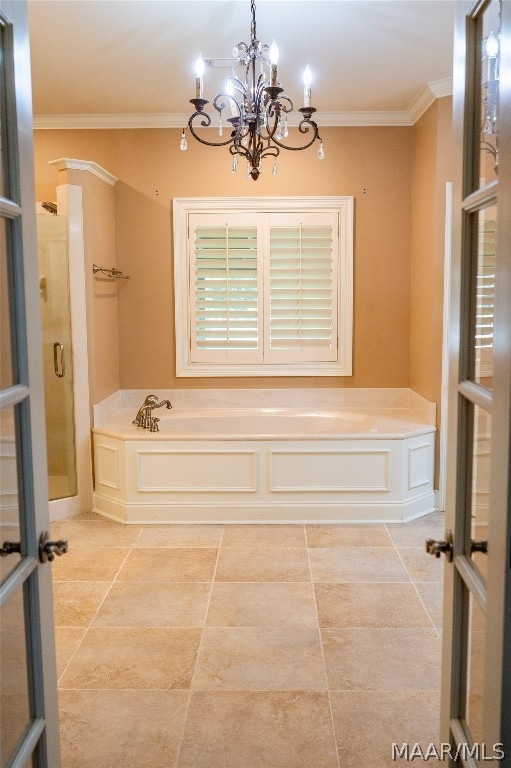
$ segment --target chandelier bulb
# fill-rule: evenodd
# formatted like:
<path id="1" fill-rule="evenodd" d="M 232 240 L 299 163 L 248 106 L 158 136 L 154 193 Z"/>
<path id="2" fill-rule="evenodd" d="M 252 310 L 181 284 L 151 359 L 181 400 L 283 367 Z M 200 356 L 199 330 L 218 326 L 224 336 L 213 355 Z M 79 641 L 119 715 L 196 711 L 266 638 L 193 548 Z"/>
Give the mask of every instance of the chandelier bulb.
<path id="1" fill-rule="evenodd" d="M 325 158 L 325 154 L 323 144 L 323 143 L 321 140 L 317 155 L 319 160 L 323 160 Z"/>
<path id="2" fill-rule="evenodd" d="M 273 39 L 272 46 L 271 44 L 269 51 L 269 56 L 271 68 L 271 86 L 274 87 L 277 85 L 277 66 L 279 57 L 279 53 L 278 48 Z"/>
<path id="3" fill-rule="evenodd" d="M 270 62 L 273 66 L 278 64 L 279 56 L 279 51 L 277 46 L 275 42 L 275 40 L 273 40 L 269 50 L 269 56 Z"/>
<path id="4" fill-rule="evenodd" d="M 187 149 L 187 142 L 184 130 L 183 128 L 180 144 L 180 150 L 182 151 L 186 151 Z"/>
<path id="5" fill-rule="evenodd" d="M 497 57 L 499 52 L 499 45 L 498 41 L 492 31 L 486 40 L 485 47 L 488 58 L 492 59 Z"/>
<path id="6" fill-rule="evenodd" d="M 196 98 L 199 99 L 203 97 L 203 83 L 204 65 L 204 61 L 200 53 L 195 65 L 196 79 Z"/>
<path id="7" fill-rule="evenodd" d="M 312 75 L 308 65 L 307 65 L 303 75 L 304 89 L 304 107 L 311 107 L 311 89 Z"/>
<path id="8" fill-rule="evenodd" d="M 201 54 L 199 54 L 199 56 L 196 61 L 195 68 L 196 77 L 199 77 L 197 78 L 203 77 L 204 73 L 205 64 Z"/>

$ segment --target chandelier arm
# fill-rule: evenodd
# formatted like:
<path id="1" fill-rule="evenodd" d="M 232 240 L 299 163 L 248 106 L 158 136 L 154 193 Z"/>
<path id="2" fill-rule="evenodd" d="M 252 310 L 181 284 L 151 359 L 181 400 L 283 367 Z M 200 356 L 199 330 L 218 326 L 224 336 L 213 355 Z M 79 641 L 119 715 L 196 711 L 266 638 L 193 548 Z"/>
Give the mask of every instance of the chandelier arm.
<path id="1" fill-rule="evenodd" d="M 288 114 L 293 111 L 294 107 L 293 100 L 292 102 L 291 98 L 283 94 L 279 95 L 278 103 L 279 109 L 285 113 Z M 287 102 L 287 105 L 284 103 L 281 102 Z"/>
<path id="2" fill-rule="evenodd" d="M 201 143 L 210 146 L 226 146 L 233 143 L 234 139 L 234 134 L 228 140 L 219 142 L 211 142 L 204 139 L 199 135 L 196 132 L 193 125 L 193 120 L 198 117 L 202 118 L 200 125 L 202 127 L 209 127 L 211 124 L 211 118 L 207 113 L 201 112 L 196 112 L 189 117 L 188 127 L 193 137 Z"/>
<path id="3" fill-rule="evenodd" d="M 481 141 L 481 146 L 484 150 L 489 152 L 493 157 L 495 159 L 497 155 L 498 151 L 491 143 L 484 140 Z"/>
<path id="4" fill-rule="evenodd" d="M 269 146 L 264 149 L 261 154 L 261 158 L 269 157 L 269 156 L 277 158 L 280 154 L 280 149 L 276 146 L 269 145 Z"/>
<path id="5" fill-rule="evenodd" d="M 213 103 L 213 107 L 221 114 L 222 110 L 226 108 L 227 104 L 225 101 L 219 105 L 218 101 L 225 98 L 231 98 L 228 93 L 220 92 L 214 98 Z"/>
<path id="6" fill-rule="evenodd" d="M 306 149 L 312 145 L 316 139 L 317 140 L 321 141 L 321 138 L 319 134 L 319 129 L 317 125 L 314 121 L 303 119 L 298 126 L 299 131 L 304 134 L 309 132 L 311 126 L 312 127 L 313 133 L 312 137 L 309 142 L 304 144 L 305 145 L 295 147 L 286 145 L 277 139 L 272 134 L 272 141 L 279 147 L 288 150 L 297 151 Z"/>

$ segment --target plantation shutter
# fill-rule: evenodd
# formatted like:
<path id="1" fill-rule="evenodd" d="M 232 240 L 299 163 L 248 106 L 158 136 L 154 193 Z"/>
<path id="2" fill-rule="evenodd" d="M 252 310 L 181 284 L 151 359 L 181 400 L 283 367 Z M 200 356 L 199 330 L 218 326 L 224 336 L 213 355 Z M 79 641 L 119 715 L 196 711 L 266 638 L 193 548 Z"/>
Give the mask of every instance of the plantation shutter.
<path id="1" fill-rule="evenodd" d="M 496 257 L 496 248 L 497 226 L 495 221 L 487 220 L 479 231 L 476 295 L 476 320 L 475 339 L 476 361 L 476 377 L 488 377 L 493 375 L 492 356 L 495 277 Z"/>
<path id="2" fill-rule="evenodd" d="M 259 324 L 261 278 L 258 262 L 258 243 L 257 216 L 244 214 L 214 215 L 201 215 L 190 216 L 190 285 L 192 297 L 191 338 L 191 361 L 248 363 L 257 362 L 261 357 Z"/>
<path id="3" fill-rule="evenodd" d="M 333 361 L 337 359 L 338 244 L 337 217 L 335 213 L 299 213 L 269 214 L 269 287 L 266 317 L 266 359 L 290 362 L 319 361 Z"/>

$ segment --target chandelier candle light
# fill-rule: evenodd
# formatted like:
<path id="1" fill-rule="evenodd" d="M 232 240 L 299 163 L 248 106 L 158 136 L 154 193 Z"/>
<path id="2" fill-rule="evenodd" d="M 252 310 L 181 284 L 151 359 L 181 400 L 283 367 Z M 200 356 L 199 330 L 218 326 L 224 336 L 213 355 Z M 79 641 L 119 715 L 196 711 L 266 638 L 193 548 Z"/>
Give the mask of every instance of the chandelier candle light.
<path id="1" fill-rule="evenodd" d="M 204 110 L 208 102 L 203 96 L 204 60 L 200 54 L 196 64 L 196 87 L 195 98 L 190 100 L 196 110 L 188 119 L 188 127 L 193 137 L 203 144 L 210 146 L 229 146 L 229 151 L 233 157 L 232 164 L 233 173 L 237 172 L 239 156 L 247 161 L 247 175 L 256 181 L 262 170 L 263 158 L 273 157 L 273 175 L 277 174 L 277 159 L 281 149 L 296 151 L 308 148 L 318 139 L 319 143 L 318 158 L 324 159 L 324 150 L 317 124 L 311 119 L 316 109 L 311 106 L 311 71 L 307 65 L 303 78 L 304 86 L 303 106 L 299 110 L 302 116 L 297 129 L 302 134 L 308 134 L 304 146 L 288 146 L 282 142 L 288 135 L 288 114 L 294 109 L 292 100 L 286 95 L 278 80 L 278 66 L 279 52 L 274 40 L 270 46 L 260 43 L 256 36 L 255 1 L 251 1 L 252 18 L 250 45 L 242 42 L 233 48 L 234 63 L 232 73 L 226 82 L 225 90 L 214 97 L 212 104 L 219 114 L 219 137 L 223 134 L 222 111 L 229 106 L 231 115 L 227 120 L 231 127 L 230 139 L 216 142 L 208 141 L 197 134 L 196 127 L 211 127 L 211 117 Z M 180 145 L 181 150 L 188 149 L 184 128 Z M 235 70 L 236 65 L 244 68 L 244 75 L 238 76 Z"/>
<path id="2" fill-rule="evenodd" d="M 499 159 L 499 147 L 498 143 L 499 135 L 499 96 L 500 40 L 501 36 L 500 29 L 502 9 L 502 3 L 499 2 L 499 28 L 495 36 L 492 30 L 487 38 L 483 39 L 483 109 L 481 139 L 481 148 L 491 154 L 494 160 L 494 170 L 498 175 Z"/>

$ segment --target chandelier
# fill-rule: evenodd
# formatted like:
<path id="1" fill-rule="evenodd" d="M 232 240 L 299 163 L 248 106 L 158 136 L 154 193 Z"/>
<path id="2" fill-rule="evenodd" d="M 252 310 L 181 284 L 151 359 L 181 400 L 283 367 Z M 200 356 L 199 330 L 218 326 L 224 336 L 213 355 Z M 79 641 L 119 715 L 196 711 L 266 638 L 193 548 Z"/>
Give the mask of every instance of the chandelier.
<path id="1" fill-rule="evenodd" d="M 498 174 L 499 158 L 498 133 L 499 82 L 500 54 L 500 30 L 502 7 L 499 2 L 499 28 L 496 36 L 492 31 L 483 41 L 483 79 L 483 94 L 482 98 L 483 106 L 481 138 L 481 148 L 491 154 L 494 160 L 494 170 Z"/>
<path id="2" fill-rule="evenodd" d="M 251 0 L 252 18 L 250 44 L 240 42 L 232 51 L 234 62 L 231 75 L 227 78 L 225 90 L 214 97 L 212 106 L 218 113 L 219 137 L 223 135 L 223 110 L 229 110 L 230 114 L 226 121 L 231 135 L 227 140 L 208 141 L 196 133 L 197 127 L 211 127 L 212 117 L 204 110 L 209 101 L 203 98 L 204 61 L 200 55 L 196 64 L 196 97 L 190 100 L 195 109 L 188 121 L 188 128 L 193 137 L 203 144 L 210 146 L 229 146 L 229 151 L 232 156 L 232 172 L 236 173 L 240 157 L 247 162 L 247 175 L 256 181 L 261 173 L 264 158 L 273 158 L 273 175 L 277 174 L 277 160 L 281 149 L 297 151 L 310 147 L 315 141 L 319 140 L 318 159 L 324 159 L 323 145 L 316 123 L 311 119 L 316 109 L 311 106 L 311 73 L 307 65 L 304 75 L 303 106 L 298 109 L 302 116 L 298 126 L 299 134 L 307 134 L 302 146 L 288 146 L 284 142 L 288 135 L 288 114 L 293 111 L 293 102 L 285 93 L 278 79 L 277 69 L 279 54 L 275 42 L 270 46 L 261 43 L 257 38 L 256 32 L 255 1 Z M 182 151 L 187 149 L 186 134 L 183 128 L 180 147 Z M 236 66 L 241 69 L 242 74 L 236 73 Z"/>

